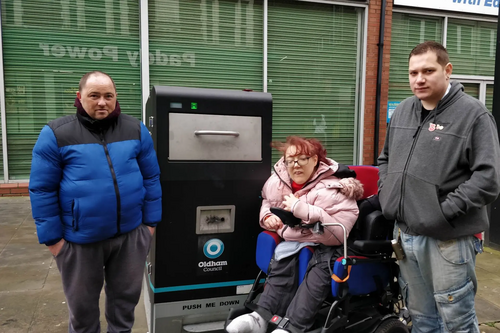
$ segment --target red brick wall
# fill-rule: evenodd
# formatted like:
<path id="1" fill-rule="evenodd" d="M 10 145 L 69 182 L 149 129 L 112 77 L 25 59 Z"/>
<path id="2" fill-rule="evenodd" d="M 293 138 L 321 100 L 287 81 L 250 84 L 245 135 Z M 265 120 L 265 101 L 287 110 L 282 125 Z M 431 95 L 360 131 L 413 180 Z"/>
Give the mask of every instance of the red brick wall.
<path id="1" fill-rule="evenodd" d="M 368 14 L 367 56 L 366 67 L 366 80 L 364 122 L 363 151 L 363 164 L 372 165 L 374 161 L 374 145 L 375 123 L 376 99 L 378 56 L 378 49 L 380 25 L 380 16 L 382 0 L 371 0 L 369 5 Z M 385 28 L 384 37 L 382 82 L 381 89 L 379 133 L 379 147 L 378 152 L 380 153 L 384 143 L 386 131 L 387 103 L 388 96 L 389 74 L 390 49 L 392 22 L 392 10 L 393 0 L 387 0 L 386 5 Z"/>
<path id="2" fill-rule="evenodd" d="M 7 196 L 27 196 L 29 195 L 28 188 L 28 183 L 10 183 L 6 184 L 0 184 L 0 197 Z"/>

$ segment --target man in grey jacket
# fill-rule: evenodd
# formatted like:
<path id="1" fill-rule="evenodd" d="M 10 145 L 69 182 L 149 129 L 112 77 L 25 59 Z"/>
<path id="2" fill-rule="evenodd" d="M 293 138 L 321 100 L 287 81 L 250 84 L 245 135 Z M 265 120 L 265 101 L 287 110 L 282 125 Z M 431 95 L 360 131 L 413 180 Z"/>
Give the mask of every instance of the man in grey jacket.
<path id="1" fill-rule="evenodd" d="M 500 191 L 500 149 L 496 125 L 491 114 L 482 103 L 464 93 L 462 84 L 450 80 L 452 69 L 446 49 L 437 42 L 425 42 L 412 49 L 409 58 L 409 80 L 414 96 L 406 99 L 395 110 L 388 128 L 384 148 L 378 159 L 379 167 L 379 198 L 385 217 L 396 221 L 393 237 L 400 241 L 406 256 L 399 260 L 401 274 L 399 282 L 413 321 L 412 333 L 429 332 L 479 332 L 474 303 L 477 281 L 475 271 L 475 255 L 482 251 L 482 244 L 477 235 L 488 228 L 489 223 L 486 206 L 497 198 Z"/>

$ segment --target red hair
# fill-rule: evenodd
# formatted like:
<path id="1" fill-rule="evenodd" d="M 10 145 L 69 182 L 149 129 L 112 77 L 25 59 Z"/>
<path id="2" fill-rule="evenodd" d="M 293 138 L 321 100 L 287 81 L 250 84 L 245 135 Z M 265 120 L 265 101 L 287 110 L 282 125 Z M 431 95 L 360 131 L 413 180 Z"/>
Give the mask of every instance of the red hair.
<path id="1" fill-rule="evenodd" d="M 323 162 L 328 165 L 332 163 L 327 159 L 326 154 L 326 150 L 323 146 L 319 140 L 312 138 L 305 138 L 297 136 L 288 136 L 285 142 L 273 141 L 270 146 L 283 153 L 284 157 L 287 149 L 291 146 L 295 146 L 297 150 L 295 156 L 302 155 L 312 156 L 317 155 L 319 162 Z"/>

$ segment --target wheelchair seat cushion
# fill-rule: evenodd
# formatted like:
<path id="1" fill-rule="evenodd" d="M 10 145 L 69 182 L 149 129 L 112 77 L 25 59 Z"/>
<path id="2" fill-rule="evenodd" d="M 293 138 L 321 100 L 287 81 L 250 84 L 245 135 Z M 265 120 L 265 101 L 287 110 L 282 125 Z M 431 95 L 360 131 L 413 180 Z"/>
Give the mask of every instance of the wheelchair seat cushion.
<path id="1" fill-rule="evenodd" d="M 388 285 L 390 277 L 390 269 L 389 264 L 377 262 L 372 263 L 370 262 L 365 262 L 352 266 L 349 279 L 346 282 L 350 294 L 354 296 L 367 294 L 379 291 Z M 333 268 L 333 274 L 334 274 L 341 279 L 345 278 L 347 274 L 347 267 L 342 264 L 342 258 L 338 258 L 335 262 Z M 332 293 L 334 297 L 338 297 L 340 293 L 341 284 L 332 280 Z M 351 256 L 351 258 L 366 258 L 359 256 Z"/>

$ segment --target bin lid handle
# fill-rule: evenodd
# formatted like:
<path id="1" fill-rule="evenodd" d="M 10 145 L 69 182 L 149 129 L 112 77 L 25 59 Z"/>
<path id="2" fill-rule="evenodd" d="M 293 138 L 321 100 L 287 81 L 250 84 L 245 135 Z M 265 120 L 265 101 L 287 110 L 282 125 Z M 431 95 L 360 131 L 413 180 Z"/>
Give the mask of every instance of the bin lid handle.
<path id="1" fill-rule="evenodd" d="M 195 130 L 194 133 L 196 136 L 209 135 L 213 135 L 232 136 L 237 137 L 241 134 L 239 132 L 233 131 L 225 131 L 205 130 Z"/>

